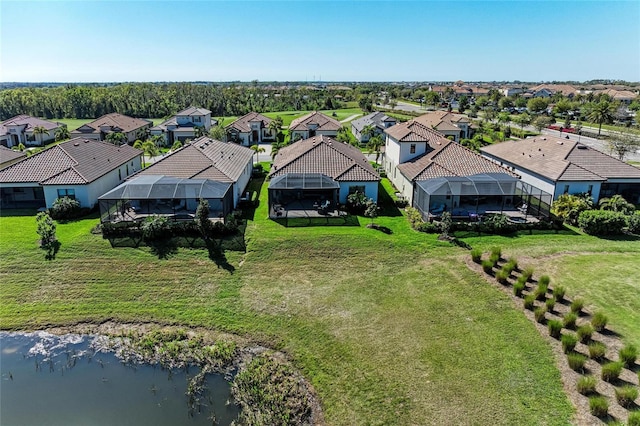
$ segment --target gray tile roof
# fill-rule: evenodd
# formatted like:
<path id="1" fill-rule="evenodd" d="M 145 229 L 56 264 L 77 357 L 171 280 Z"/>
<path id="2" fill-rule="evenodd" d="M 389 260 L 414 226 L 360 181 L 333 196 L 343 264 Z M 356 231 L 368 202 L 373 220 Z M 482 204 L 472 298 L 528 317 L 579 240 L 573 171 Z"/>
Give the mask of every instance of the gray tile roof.
<path id="1" fill-rule="evenodd" d="M 481 148 L 483 153 L 516 165 L 520 168 L 530 171 L 553 181 L 586 181 L 597 180 L 601 181 L 613 178 L 629 178 L 640 179 L 640 169 L 634 167 L 606 154 L 581 144 L 577 142 L 546 135 L 522 140 L 504 142 Z"/>
<path id="2" fill-rule="evenodd" d="M 53 122 L 39 118 L 30 116 L 25 114 L 22 114 L 8 119 L 0 123 L 0 136 L 3 136 L 9 133 L 8 132 L 7 125 L 18 125 L 20 126 L 25 125 L 25 131 L 29 131 L 38 126 L 44 127 L 48 131 L 56 129 L 65 125 L 57 122 Z"/>
<path id="3" fill-rule="evenodd" d="M 324 114 L 317 111 L 315 111 L 298 118 L 292 121 L 289 127 L 289 131 L 296 130 L 303 131 L 308 129 L 308 124 L 314 123 L 318 125 L 315 131 L 337 131 L 343 126 L 340 122 Z"/>
<path id="4" fill-rule="evenodd" d="M 92 182 L 116 168 L 141 155 L 141 151 L 127 145 L 117 146 L 109 143 L 81 138 L 76 138 L 52 147 L 12 165 L 0 171 L 0 183 L 36 182 L 43 185 L 54 184 L 87 184 Z"/>
<path id="5" fill-rule="evenodd" d="M 351 145 L 339 142 L 332 138 L 325 136 L 316 136 L 308 139 L 299 141 L 281 149 L 274 159 L 273 166 L 270 176 L 274 177 L 289 173 L 318 173 L 326 175 L 338 181 L 380 181 L 380 176 L 373 168 L 361 151 Z"/>
<path id="6" fill-rule="evenodd" d="M 224 126 L 226 130 L 233 128 L 240 132 L 245 133 L 251 132 L 250 122 L 254 122 L 259 121 L 262 123 L 262 127 L 266 128 L 272 120 L 265 116 L 256 112 L 251 112 L 239 118 L 227 126 Z"/>
<path id="7" fill-rule="evenodd" d="M 211 114 L 211 111 L 208 110 L 204 108 L 196 107 L 191 106 L 175 114 L 178 115 L 204 115 Z"/>
<path id="8" fill-rule="evenodd" d="M 379 129 L 383 130 L 387 127 L 383 123 L 390 121 L 396 122 L 397 120 L 393 118 L 388 116 L 382 112 L 373 112 L 351 122 L 351 124 L 357 131 L 361 132 L 364 127 L 368 125 L 372 125 L 379 128 Z"/>
<path id="9" fill-rule="evenodd" d="M 111 113 L 102 116 L 95 120 L 79 127 L 73 131 L 73 134 L 80 135 L 90 133 L 100 133 L 101 129 L 99 128 L 106 126 L 115 131 L 126 133 L 142 128 L 146 126 L 148 127 L 153 123 L 148 120 L 130 117 L 119 113 Z"/>
<path id="10" fill-rule="evenodd" d="M 440 144 L 429 142 L 429 148 L 427 152 L 421 156 L 397 166 L 401 173 L 410 180 L 425 180 L 437 177 L 452 176 L 469 176 L 484 173 L 504 173 L 512 176 L 519 177 L 519 176 L 494 162 L 485 158 L 480 155 L 457 143 L 443 138 Z"/>
<path id="11" fill-rule="evenodd" d="M 236 182 L 252 159 L 254 152 L 250 149 L 231 142 L 223 142 L 204 136 L 193 141 L 136 174 L 135 177 L 143 175 L 162 175 L 180 178 L 195 178 L 208 179 L 223 182 Z"/>
<path id="12" fill-rule="evenodd" d="M 26 157 L 26 153 L 24 152 L 16 151 L 0 145 L 0 168 L 3 164 L 13 162 Z"/>

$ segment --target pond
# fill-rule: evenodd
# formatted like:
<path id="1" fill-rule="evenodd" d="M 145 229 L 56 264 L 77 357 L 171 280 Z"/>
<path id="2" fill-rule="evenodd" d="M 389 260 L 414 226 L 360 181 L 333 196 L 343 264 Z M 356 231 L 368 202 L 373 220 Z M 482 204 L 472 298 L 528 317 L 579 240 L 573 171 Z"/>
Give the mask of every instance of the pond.
<path id="1" fill-rule="evenodd" d="M 172 425 L 180 424 L 197 425 L 230 425 L 238 416 L 238 407 L 233 403 L 228 381 L 220 374 L 206 374 L 204 392 L 196 401 L 187 395 L 188 383 L 199 371 L 196 367 L 169 370 L 149 364 L 125 364 L 113 353 L 96 349 L 94 336 L 70 335 L 58 336 L 42 332 L 24 334 L 0 332 L 0 409 L 2 425 Z"/>

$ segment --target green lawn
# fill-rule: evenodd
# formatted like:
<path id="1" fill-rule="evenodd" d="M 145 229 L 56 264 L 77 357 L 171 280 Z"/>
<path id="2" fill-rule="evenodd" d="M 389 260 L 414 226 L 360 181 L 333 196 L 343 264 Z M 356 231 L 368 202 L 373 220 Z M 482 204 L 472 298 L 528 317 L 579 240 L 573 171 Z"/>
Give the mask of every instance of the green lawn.
<path id="1" fill-rule="evenodd" d="M 107 321 L 147 321 L 205 327 L 236 334 L 284 351 L 315 387 L 321 399 L 327 424 L 467 424 L 515 424 L 569 424 L 572 409 L 564 394 L 550 349 L 532 324 L 508 298 L 463 264 L 468 251 L 411 230 L 404 216 L 391 207 L 375 222 L 394 230 L 391 235 L 363 227 L 369 219 L 359 218 L 360 226 L 286 228 L 267 219 L 266 183 L 253 221 L 246 227 L 247 253 L 226 251 L 226 268 L 210 260 L 205 250 L 180 249 L 162 261 L 147 248 L 111 248 L 108 242 L 90 232 L 98 219 L 87 219 L 58 225 L 59 251 L 54 261 L 44 261 L 44 253 L 38 248 L 34 216 L 10 216 L 5 209 L 0 224 L 0 329 L 36 329 L 47 325 Z M 601 240 L 582 235 L 550 234 L 512 237 L 466 237 L 466 243 L 485 249 L 499 244 L 505 253 L 531 259 L 537 269 L 547 262 L 558 261 L 550 273 L 573 291 L 567 276 L 583 267 L 575 253 L 591 253 L 595 259 L 617 252 L 632 259 L 640 250 L 636 241 Z M 585 294 L 588 303 L 600 303 L 600 293 Z M 639 294 L 628 294 L 636 306 Z M 613 311 L 622 307 L 611 306 L 609 316 L 614 320 Z"/>

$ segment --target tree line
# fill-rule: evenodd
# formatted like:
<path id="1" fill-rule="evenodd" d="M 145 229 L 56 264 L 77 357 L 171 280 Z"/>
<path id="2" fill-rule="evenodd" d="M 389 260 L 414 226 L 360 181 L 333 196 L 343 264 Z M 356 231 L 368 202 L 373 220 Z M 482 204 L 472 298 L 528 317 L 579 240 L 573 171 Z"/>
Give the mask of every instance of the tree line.
<path id="1" fill-rule="evenodd" d="M 277 87 L 254 84 L 250 85 L 181 83 L 126 83 L 113 85 L 94 85 L 72 84 L 54 87 L 23 87 L 0 90 L 0 119 L 4 120 L 21 113 L 49 119 L 60 118 L 75 118 L 80 119 L 95 118 L 108 113 L 116 112 L 134 117 L 154 118 L 171 116 L 180 110 L 192 106 L 202 107 L 212 111 L 212 116 L 230 116 L 243 115 L 251 111 L 269 112 L 273 111 L 300 110 L 339 109 L 344 103 L 355 99 L 356 94 L 350 87 L 342 87 L 334 89 L 320 89 L 309 86 L 293 86 Z"/>

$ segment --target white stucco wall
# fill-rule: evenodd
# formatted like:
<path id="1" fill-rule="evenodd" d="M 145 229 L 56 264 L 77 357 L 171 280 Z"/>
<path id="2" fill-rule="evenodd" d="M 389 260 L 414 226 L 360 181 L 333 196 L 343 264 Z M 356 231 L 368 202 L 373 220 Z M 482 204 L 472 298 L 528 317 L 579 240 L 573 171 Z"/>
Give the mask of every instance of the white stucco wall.
<path id="1" fill-rule="evenodd" d="M 233 203 L 234 209 L 237 205 L 239 200 L 242 196 L 251 177 L 252 172 L 253 168 L 253 157 L 247 164 L 244 168 L 242 175 L 238 178 L 237 182 L 233 186 L 234 194 Z"/>

